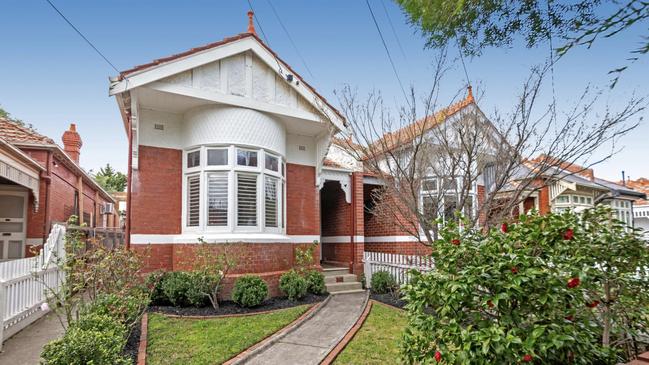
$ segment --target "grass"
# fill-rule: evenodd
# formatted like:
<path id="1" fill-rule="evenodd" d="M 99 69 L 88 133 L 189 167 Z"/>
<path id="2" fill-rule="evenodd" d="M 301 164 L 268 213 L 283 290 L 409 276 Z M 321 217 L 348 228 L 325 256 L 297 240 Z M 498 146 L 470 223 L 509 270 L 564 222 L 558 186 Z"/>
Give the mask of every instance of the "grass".
<path id="1" fill-rule="evenodd" d="M 387 305 L 375 302 L 372 307 L 370 312 L 363 325 L 346 347 L 335 360 L 335 365 L 346 364 L 361 364 L 365 365 L 376 364 L 395 364 L 399 363 L 399 353 L 398 342 L 403 331 L 407 323 L 406 313 L 400 310 Z"/>
<path id="2" fill-rule="evenodd" d="M 224 362 L 251 346 L 284 327 L 304 313 L 311 306 L 303 305 L 295 307 L 276 311 L 272 313 L 238 317 L 205 319 L 194 319 L 172 318 L 156 313 L 149 313 L 148 333 L 147 364 L 154 365 L 163 365 L 180 364 L 184 365 L 219 364 Z"/>

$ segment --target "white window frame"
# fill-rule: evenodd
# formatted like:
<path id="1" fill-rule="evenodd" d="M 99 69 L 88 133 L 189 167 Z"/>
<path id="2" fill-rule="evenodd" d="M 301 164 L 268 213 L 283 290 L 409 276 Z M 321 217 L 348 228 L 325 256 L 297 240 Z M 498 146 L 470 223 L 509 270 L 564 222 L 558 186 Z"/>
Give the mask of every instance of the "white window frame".
<path id="1" fill-rule="evenodd" d="M 459 205 L 460 197 L 463 191 L 463 178 L 461 177 L 437 176 L 431 175 L 423 178 L 419 196 L 419 208 L 421 213 L 424 214 L 424 198 L 430 196 L 439 199 L 436 219 L 442 218 L 443 225 L 446 223 L 446 218 L 443 210 L 445 205 L 446 196 L 455 196 Z M 471 215 L 474 216 L 477 212 L 477 184 L 474 183 L 468 196 L 472 201 L 472 210 Z M 439 191 L 443 185 L 445 179 L 455 179 L 456 184 L 456 188 L 440 194 Z M 436 180 L 435 186 L 435 190 L 423 190 L 423 181 L 434 179 Z"/>
<path id="2" fill-rule="evenodd" d="M 631 201 L 623 199 L 612 199 L 609 203 L 612 209 L 614 218 L 624 223 L 629 227 L 633 227 L 634 222 L 633 219 L 633 205 Z"/>
<path id="3" fill-rule="evenodd" d="M 563 211 L 570 209 L 574 209 L 578 207 L 589 208 L 594 207 L 594 196 L 590 194 L 582 194 L 571 192 L 567 192 L 556 196 L 552 205 L 552 211 L 556 213 L 560 213 Z M 568 202 L 559 202 L 558 199 L 560 197 L 568 197 Z M 580 200 L 582 197 L 585 201 L 585 203 L 581 203 Z M 590 200 L 590 203 L 587 201 Z"/>
<path id="4" fill-rule="evenodd" d="M 211 144 L 188 148 L 183 151 L 182 210 L 182 233 L 189 233 L 273 233 L 286 234 L 286 212 L 285 208 L 286 194 L 286 168 L 285 157 L 277 153 L 260 148 L 242 145 L 234 145 Z M 227 226 L 207 226 L 208 207 L 207 184 L 207 174 L 215 172 L 227 173 L 228 179 L 228 211 L 227 216 L 228 222 Z M 257 226 L 237 226 L 237 173 L 244 173 L 257 175 Z M 277 192 L 277 213 L 278 227 L 265 227 L 265 179 L 266 175 L 279 179 L 279 186 Z M 196 174 L 200 176 L 200 203 L 199 226 L 187 226 L 188 221 L 187 192 L 188 187 L 187 177 Z M 207 154 L 209 149 L 228 149 L 228 163 L 224 165 L 207 165 Z M 257 152 L 257 167 L 237 165 L 237 150 L 244 150 Z M 198 167 L 188 168 L 187 163 L 187 154 L 200 150 L 200 163 Z M 265 169 L 265 159 L 267 154 L 278 158 L 279 167 L 277 172 Z"/>

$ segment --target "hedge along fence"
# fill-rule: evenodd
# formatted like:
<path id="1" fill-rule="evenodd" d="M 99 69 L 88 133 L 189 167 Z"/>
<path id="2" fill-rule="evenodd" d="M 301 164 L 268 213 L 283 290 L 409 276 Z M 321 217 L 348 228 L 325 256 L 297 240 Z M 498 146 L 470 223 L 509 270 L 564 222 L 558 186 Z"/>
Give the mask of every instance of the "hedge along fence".
<path id="1" fill-rule="evenodd" d="M 431 271 L 434 267 L 433 259 L 429 256 L 407 255 L 394 254 L 378 252 L 364 252 L 364 272 L 368 287 L 370 287 L 370 282 L 373 274 L 379 271 L 386 271 L 390 273 L 398 285 L 407 284 L 410 279 L 409 270 L 414 269 L 423 272 Z"/>

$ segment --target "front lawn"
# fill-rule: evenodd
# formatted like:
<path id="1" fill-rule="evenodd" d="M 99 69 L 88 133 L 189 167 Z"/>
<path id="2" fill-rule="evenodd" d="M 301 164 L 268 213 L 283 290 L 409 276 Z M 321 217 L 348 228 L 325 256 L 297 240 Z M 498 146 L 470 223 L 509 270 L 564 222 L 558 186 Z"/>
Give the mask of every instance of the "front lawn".
<path id="1" fill-rule="evenodd" d="M 335 364 L 395 364 L 399 363 L 399 353 L 398 342 L 407 323 L 407 317 L 405 312 L 387 305 L 375 302 L 372 307 L 370 313 L 362 326 L 351 341 L 335 360 Z"/>
<path id="2" fill-rule="evenodd" d="M 180 364 L 187 365 L 210 364 L 219 364 L 226 361 L 251 346 L 284 327 L 304 313 L 311 306 L 304 305 L 264 314 L 225 318 L 203 319 L 194 319 L 172 318 L 156 313 L 149 313 L 147 359 L 147 364 L 156 365 L 163 365 Z"/>

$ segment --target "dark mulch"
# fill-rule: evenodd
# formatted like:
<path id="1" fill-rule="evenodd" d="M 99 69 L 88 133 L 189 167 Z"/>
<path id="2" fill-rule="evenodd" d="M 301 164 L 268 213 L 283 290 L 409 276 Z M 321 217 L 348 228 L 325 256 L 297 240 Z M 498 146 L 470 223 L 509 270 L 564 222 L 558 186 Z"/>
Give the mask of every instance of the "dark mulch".
<path id="1" fill-rule="evenodd" d="M 152 304 L 147 311 L 184 316 L 215 316 L 235 314 L 240 314 L 253 313 L 272 310 L 288 308 L 306 304 L 313 304 L 323 301 L 328 295 L 318 295 L 308 294 L 299 301 L 291 301 L 285 298 L 273 298 L 267 299 L 259 306 L 251 308 L 244 308 L 231 301 L 224 301 L 219 303 L 219 309 L 215 310 L 212 306 L 202 307 L 185 307 L 163 306 L 156 306 Z"/>
<path id="2" fill-rule="evenodd" d="M 136 365 L 141 332 L 141 321 L 138 321 L 137 325 L 133 328 L 127 340 L 126 346 L 123 351 L 124 355 L 125 355 L 132 359 L 132 363 Z"/>
<path id="3" fill-rule="evenodd" d="M 377 301 L 397 308 L 403 309 L 406 303 L 404 300 L 400 299 L 397 293 L 391 293 L 383 294 L 371 293 L 370 298 Z"/>

